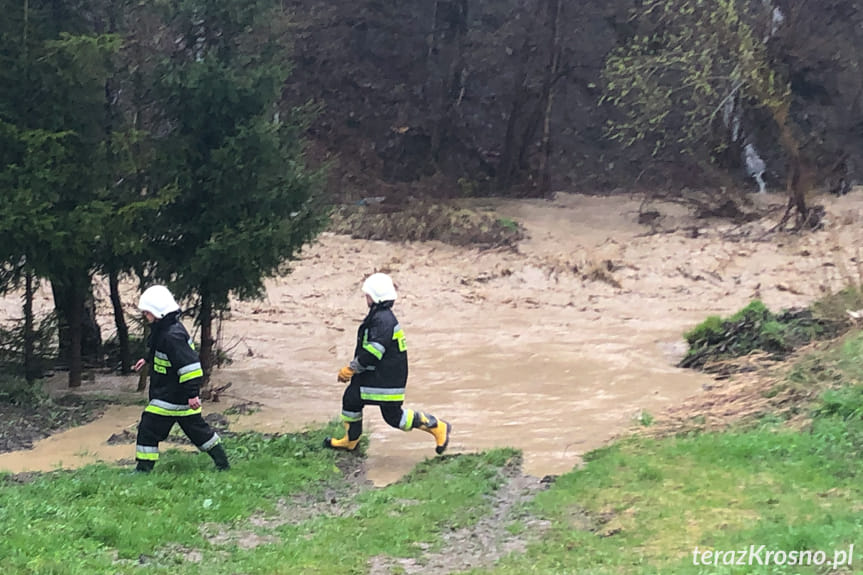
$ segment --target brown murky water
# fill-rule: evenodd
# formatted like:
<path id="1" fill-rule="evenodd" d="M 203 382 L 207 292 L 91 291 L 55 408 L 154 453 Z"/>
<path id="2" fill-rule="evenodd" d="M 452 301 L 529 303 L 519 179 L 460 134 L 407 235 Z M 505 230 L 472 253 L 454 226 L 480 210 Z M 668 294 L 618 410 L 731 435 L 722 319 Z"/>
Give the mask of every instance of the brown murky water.
<path id="1" fill-rule="evenodd" d="M 111 408 L 103 417 L 85 426 L 64 431 L 41 441 L 31 450 L 0 454 L 0 470 L 14 472 L 40 471 L 76 467 L 98 462 L 112 462 L 124 459 L 134 459 L 134 446 L 124 445 L 107 445 L 106 440 L 114 434 L 120 433 L 125 429 L 133 429 L 140 417 L 141 407 L 117 406 Z M 164 448 L 190 449 L 190 446 L 183 445 L 165 444 Z"/>
<path id="2" fill-rule="evenodd" d="M 829 218 L 826 232 L 757 240 L 771 222 L 752 224 L 750 238 L 730 242 L 723 234 L 742 231 L 727 224 L 692 220 L 680 205 L 660 204 L 662 228 L 681 231 L 646 235 L 647 228 L 635 224 L 640 200 L 561 195 L 554 201 L 488 202 L 498 214 L 523 222 L 531 236 L 514 252 L 456 248 L 437 243 L 399 244 L 355 240 L 326 234 L 306 251 L 290 276 L 269 282 L 266 301 L 237 302 L 221 337 L 233 350 L 234 364 L 217 372 L 216 383 L 233 382 L 227 400 L 261 402 L 261 411 L 237 419 L 233 428 L 286 432 L 330 420 L 339 414 L 342 385 L 336 382 L 335 372 L 350 359 L 356 326 L 366 312 L 359 286 L 365 274 L 383 270 L 393 275 L 401 294 L 395 310 L 407 334 L 411 365 L 407 405 L 449 419 L 453 424 L 452 453 L 507 446 L 524 450 L 526 472 L 538 475 L 563 473 L 579 463 L 582 455 L 626 429 L 643 410 L 653 414 L 701 390 L 706 376 L 672 367 L 685 349 L 680 334 L 709 314 L 730 314 L 758 296 L 772 309 L 806 304 L 827 290 L 838 288 L 857 276 L 855 248 L 863 239 L 860 223 L 863 200 L 859 192 L 846 198 L 826 198 Z M 35 451 L 0 455 L 0 469 L 17 470 L 87 463 L 94 458 L 131 457 L 131 446 L 106 448 L 104 441 L 110 434 L 137 421 L 139 409 L 111 410 L 103 420 L 40 443 Z M 366 430 L 370 434 L 369 475 L 380 485 L 397 479 L 425 457 L 434 456 L 432 437 L 417 430 L 408 434 L 387 427 L 374 407 L 365 411 Z M 584 279 L 596 266 L 605 270 L 612 282 Z M 109 384 L 116 389 L 135 389 L 131 378 Z M 780 204 L 784 198 L 767 196 L 758 201 Z M 109 385 L 99 380 L 84 389 Z M 69 459 L 69 451 L 88 455 Z"/>

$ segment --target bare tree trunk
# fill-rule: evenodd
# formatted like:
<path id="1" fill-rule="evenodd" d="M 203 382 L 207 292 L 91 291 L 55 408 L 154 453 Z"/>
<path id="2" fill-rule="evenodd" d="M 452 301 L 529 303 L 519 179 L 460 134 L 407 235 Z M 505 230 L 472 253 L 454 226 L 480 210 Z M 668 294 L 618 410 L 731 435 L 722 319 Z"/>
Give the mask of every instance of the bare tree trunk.
<path id="1" fill-rule="evenodd" d="M 551 155 L 550 132 L 550 119 L 552 114 L 553 102 L 553 94 L 549 94 L 547 99 L 540 156 L 539 177 L 540 175 L 539 191 L 544 196 L 548 196 L 551 192 L 551 178 L 550 159 Z"/>
<path id="2" fill-rule="evenodd" d="M 526 29 L 516 76 L 513 102 L 509 116 L 503 150 L 498 170 L 498 186 L 502 189 L 507 189 L 513 184 L 516 176 L 520 172 L 530 169 L 531 152 L 537 142 L 536 137 L 545 116 L 550 116 L 551 112 L 550 94 L 559 76 L 559 58 L 556 53 L 559 42 L 558 24 L 562 3 L 558 0 L 546 0 L 544 4 L 538 0 L 536 14 L 524 15 L 530 23 Z M 542 78 L 537 87 L 533 87 L 530 78 L 530 70 L 539 67 L 531 63 L 533 53 L 539 53 L 536 57 L 539 61 L 545 60 L 545 68 Z M 538 50 L 533 40 L 539 38 L 542 49 Z M 544 21 L 540 9 L 545 5 L 545 16 Z M 544 155 L 547 151 L 544 146 L 541 150 Z"/>
<path id="3" fill-rule="evenodd" d="M 137 391 L 141 392 L 145 390 L 149 381 L 150 369 L 149 363 L 145 363 L 138 373 L 138 380 Z M 143 336 L 147 342 L 153 327 L 149 325 L 145 325 Z"/>
<path id="4" fill-rule="evenodd" d="M 210 377 L 212 372 L 214 361 L 213 355 L 215 342 L 212 335 L 213 313 L 213 309 L 212 300 L 205 290 L 202 290 L 201 297 L 201 308 L 199 314 L 199 319 L 201 330 L 201 340 L 200 357 L 203 373 L 203 377 L 202 390 L 209 385 Z"/>
<path id="5" fill-rule="evenodd" d="M 444 97 L 443 79 L 438 78 L 432 63 L 436 58 L 438 39 L 438 16 L 440 12 L 441 0 L 435 0 L 432 22 L 432 28 L 427 55 L 427 93 L 432 110 L 431 114 L 430 154 L 433 160 L 437 158 L 442 138 L 441 133 L 441 110 Z"/>
<path id="6" fill-rule="evenodd" d="M 117 269 L 118 265 L 109 263 L 108 268 L 109 287 L 115 326 L 117 330 L 117 337 L 120 360 L 120 373 L 125 374 L 132 372 L 129 341 L 129 333 L 124 314 L 119 288 L 119 273 Z M 105 187 L 109 190 L 114 186 L 117 178 L 116 169 L 116 160 L 117 156 L 113 138 L 115 118 L 114 91 L 112 87 L 111 78 L 106 78 L 104 86 L 105 137 L 107 166 Z M 108 12 L 108 32 L 112 34 L 116 33 L 116 5 L 111 2 Z M 112 258 L 113 254 L 108 254 L 108 259 Z"/>
<path id="7" fill-rule="evenodd" d="M 514 86 L 514 95 L 509 113 L 501 158 L 497 168 L 497 185 L 502 191 L 507 189 L 512 185 L 513 177 L 517 173 L 521 146 L 518 136 L 520 121 L 525 107 L 529 98 L 529 92 L 526 86 L 527 74 L 527 65 L 529 57 L 529 36 L 526 35 L 521 50 L 521 56 L 519 68 Z"/>
<path id="8" fill-rule="evenodd" d="M 440 0 L 435 0 L 434 5 L 434 11 L 432 19 L 432 29 L 429 40 L 429 48 L 427 54 L 427 59 L 430 59 L 434 51 L 434 48 L 437 41 L 437 26 L 438 14 L 440 6 Z"/>
<path id="9" fill-rule="evenodd" d="M 81 350 L 82 360 L 91 365 L 101 366 L 104 360 L 102 352 L 102 343 L 101 330 L 97 321 L 95 298 L 89 276 L 87 286 L 82 292 L 83 299 L 81 328 L 82 330 L 82 337 Z"/>
<path id="10" fill-rule="evenodd" d="M 24 317 L 24 359 L 24 368 L 25 380 L 32 384 L 37 376 L 35 362 L 35 342 L 33 305 L 34 293 L 34 273 L 28 268 L 25 272 L 25 292 L 23 305 Z M 22 39 L 22 45 L 24 53 L 25 69 L 27 76 L 26 80 L 29 84 L 29 64 L 28 41 L 29 19 L 29 0 L 24 0 L 24 21 Z"/>
<path id="11" fill-rule="evenodd" d="M 780 132 L 780 143 L 788 158 L 788 170 L 786 190 L 789 195 L 788 216 L 793 208 L 796 212 L 796 221 L 799 227 L 808 219 L 808 209 L 805 196 L 808 185 L 808 174 L 803 174 L 800 146 L 789 125 L 790 104 L 786 103 L 773 110 L 773 117 Z"/>
<path id="12" fill-rule="evenodd" d="M 140 392 L 145 391 L 149 377 L 149 364 L 145 364 L 142 368 L 138 373 L 139 377 L 137 388 L 137 391 Z"/>
<path id="13" fill-rule="evenodd" d="M 795 215 L 795 229 L 801 229 L 806 226 L 810 218 L 810 211 L 806 199 L 806 193 L 811 188 L 812 179 L 811 166 L 798 155 L 791 158 L 791 164 L 788 191 L 789 195 L 789 208 L 793 208 Z"/>
<path id="14" fill-rule="evenodd" d="M 58 333 L 59 337 L 60 359 L 65 362 L 69 370 L 69 387 L 77 387 L 81 385 L 83 370 L 83 359 L 84 355 L 94 358 L 98 357 L 101 345 L 101 337 L 99 328 L 95 321 L 89 276 L 85 273 L 80 275 L 73 273 L 68 276 L 60 278 L 51 278 L 52 288 L 59 327 Z"/>
<path id="15" fill-rule="evenodd" d="M 82 383 L 83 368 L 82 353 L 83 328 L 85 297 L 84 291 L 77 286 L 71 290 L 69 298 L 68 320 L 69 324 L 69 352 L 68 359 L 69 371 L 68 384 L 70 388 L 80 387 Z"/>
<path id="16" fill-rule="evenodd" d="M 529 170 L 529 158 L 531 145 L 535 143 L 537 131 L 543 117 L 543 113 L 546 106 L 547 98 L 542 90 L 537 97 L 535 95 L 535 105 L 533 106 L 529 115 L 524 123 L 522 133 L 519 140 L 519 149 L 517 166 L 518 170 Z"/>
<path id="17" fill-rule="evenodd" d="M 513 100 L 507 122 L 507 128 L 505 133 L 503 150 L 500 161 L 497 168 L 497 182 L 498 186 L 502 191 L 506 190 L 510 187 L 514 172 L 516 136 L 515 135 L 518 117 L 520 116 L 523 104 L 522 99 L 521 88 L 519 88 L 519 92 Z"/>
<path id="18" fill-rule="evenodd" d="M 122 374 L 127 374 L 131 372 L 131 362 L 128 326 L 125 319 L 121 298 L 119 291 L 119 274 L 112 270 L 109 274 L 110 297 L 112 304 L 115 324 L 117 331 L 117 336 Z"/>
<path id="19" fill-rule="evenodd" d="M 31 384 L 35 381 L 39 374 L 37 370 L 35 354 L 35 340 L 33 303 L 35 287 L 33 273 L 28 269 L 25 273 L 25 290 L 23 306 L 24 316 L 23 353 L 24 372 L 26 381 Z"/>
<path id="20" fill-rule="evenodd" d="M 69 314 L 69 289 L 56 278 L 51 278 L 51 285 L 58 327 L 58 356 L 59 362 L 68 369 L 71 352 Z"/>
<path id="21" fill-rule="evenodd" d="M 561 0 L 548 0 L 548 13 L 550 21 L 549 25 L 551 38 L 550 45 L 550 61 L 547 67 L 544 85 L 545 108 L 539 170 L 540 179 L 539 190 L 546 197 L 551 191 L 551 172 L 550 167 L 551 143 L 550 130 L 554 96 L 554 84 L 559 71 L 560 57 L 560 37 L 559 22 L 563 4 Z"/>
<path id="22" fill-rule="evenodd" d="M 458 99 L 451 96 L 461 79 L 464 67 L 463 46 L 463 39 L 467 32 L 467 0 L 436 0 L 435 4 L 433 25 L 427 58 L 428 78 L 427 82 L 431 114 L 430 155 L 437 162 L 443 141 L 451 129 L 453 108 Z"/>

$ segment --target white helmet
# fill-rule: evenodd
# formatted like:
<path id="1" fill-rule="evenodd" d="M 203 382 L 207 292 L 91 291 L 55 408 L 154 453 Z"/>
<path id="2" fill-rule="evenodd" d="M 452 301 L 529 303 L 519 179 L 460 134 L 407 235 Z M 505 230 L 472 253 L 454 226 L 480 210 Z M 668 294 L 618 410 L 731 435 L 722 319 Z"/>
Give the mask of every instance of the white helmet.
<path id="1" fill-rule="evenodd" d="M 148 288 L 144 291 L 139 300 L 138 308 L 142 311 L 147 311 L 153 314 L 158 320 L 168 314 L 179 310 L 179 307 L 171 293 L 165 286 L 156 285 Z"/>
<path id="2" fill-rule="evenodd" d="M 374 303 L 380 303 L 386 301 L 395 301 L 397 298 L 397 293 L 392 280 L 387 274 L 381 273 L 375 273 L 366 279 L 362 287 L 362 291 L 370 297 Z"/>

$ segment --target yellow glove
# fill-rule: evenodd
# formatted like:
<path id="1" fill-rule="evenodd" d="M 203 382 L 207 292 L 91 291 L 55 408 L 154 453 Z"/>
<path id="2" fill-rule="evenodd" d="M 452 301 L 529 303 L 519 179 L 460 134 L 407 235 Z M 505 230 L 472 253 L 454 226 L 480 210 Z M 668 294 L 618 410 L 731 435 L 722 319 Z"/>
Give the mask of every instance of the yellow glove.
<path id="1" fill-rule="evenodd" d="M 350 366 L 345 366 L 339 370 L 337 378 L 339 382 L 345 383 L 350 381 L 354 373 Z"/>

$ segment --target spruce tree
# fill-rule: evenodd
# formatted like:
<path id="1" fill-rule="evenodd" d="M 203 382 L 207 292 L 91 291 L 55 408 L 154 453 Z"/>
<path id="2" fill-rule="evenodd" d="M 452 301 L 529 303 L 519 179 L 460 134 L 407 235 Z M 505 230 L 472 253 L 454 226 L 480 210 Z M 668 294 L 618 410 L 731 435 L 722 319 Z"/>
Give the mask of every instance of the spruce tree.
<path id="1" fill-rule="evenodd" d="M 324 220 L 317 196 L 316 176 L 305 167 L 301 135 L 303 126 L 294 113 L 279 106 L 282 85 L 288 74 L 288 41 L 286 17 L 279 3 L 265 0 L 213 0 L 206 2 L 187 0 L 171 4 L 165 17 L 173 38 L 178 38 L 173 50 L 155 70 L 155 92 L 162 112 L 158 154 L 152 174 L 153 190 L 170 189 L 177 195 L 152 221 L 149 230 L 154 260 L 151 274 L 171 283 L 180 296 L 198 296 L 202 364 L 208 377 L 212 364 L 212 320 L 218 311 L 227 309 L 231 294 L 244 299 L 261 295 L 264 279 L 277 274 L 321 228 Z"/>
<path id="2" fill-rule="evenodd" d="M 0 82 L 5 87 L 0 97 L 0 187 L 4 200 L 0 206 L 0 260 L 21 267 L 25 274 L 50 280 L 60 327 L 61 354 L 69 366 L 69 386 L 80 386 L 83 366 L 81 357 L 87 301 L 92 299 L 92 274 L 99 266 L 107 231 L 113 228 L 120 208 L 112 183 L 117 172 L 109 164 L 110 139 L 107 95 L 122 39 L 105 27 L 107 3 L 31 0 L 20 2 L 1 0 L 0 7 L 5 17 L 0 22 Z M 89 318 L 93 333 L 99 338 L 95 318 Z M 101 340 L 90 338 L 97 351 Z M 112 127 L 115 134 L 123 133 L 117 126 Z"/>

